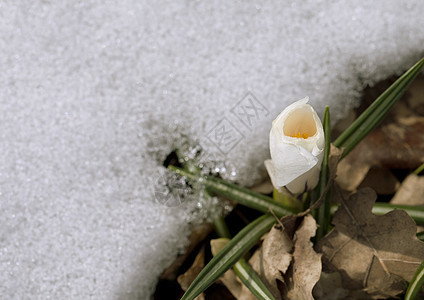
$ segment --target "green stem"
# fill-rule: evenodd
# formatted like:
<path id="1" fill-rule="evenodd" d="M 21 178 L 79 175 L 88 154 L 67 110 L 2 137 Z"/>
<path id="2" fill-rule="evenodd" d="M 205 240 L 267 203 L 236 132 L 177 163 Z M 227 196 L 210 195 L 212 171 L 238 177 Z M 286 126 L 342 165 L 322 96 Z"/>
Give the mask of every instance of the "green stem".
<path id="1" fill-rule="evenodd" d="M 424 207 L 422 206 L 397 205 L 386 203 L 376 203 L 373 208 L 372 211 L 374 214 L 381 215 L 385 214 L 394 209 L 401 209 L 406 211 L 417 224 L 424 224 Z"/>
<path id="2" fill-rule="evenodd" d="M 407 300 L 412 300 L 416 298 L 416 296 L 422 287 L 424 283 L 424 260 L 417 269 L 407 289 L 404 299 Z"/>
<path id="3" fill-rule="evenodd" d="M 231 235 L 223 217 L 221 216 L 217 216 L 213 221 L 213 226 L 215 231 L 218 235 L 220 237 L 231 239 Z"/>
<path id="4" fill-rule="evenodd" d="M 330 107 L 326 106 L 324 116 L 323 123 L 325 138 L 325 146 L 321 172 L 320 173 L 319 190 L 319 194 L 321 197 L 328 183 L 329 178 L 328 159 L 330 151 L 331 143 L 331 132 L 330 115 L 329 108 Z M 331 209 L 330 196 L 331 190 L 329 190 L 325 196 L 323 204 L 318 208 L 318 212 L 317 217 L 319 226 L 318 226 L 316 238 L 318 240 L 324 236 L 328 230 L 330 222 L 330 207 Z"/>
<path id="5" fill-rule="evenodd" d="M 376 202 L 373 207 L 372 212 L 373 213 L 377 215 L 383 215 L 395 209 L 401 209 L 407 212 L 410 217 L 418 224 L 424 224 L 424 207 L 422 206 L 397 205 L 386 203 L 382 203 Z M 338 207 L 337 205 L 333 205 L 331 208 L 331 213 L 334 214 Z"/>
<path id="6" fill-rule="evenodd" d="M 201 293 L 230 268 L 241 258 L 255 245 L 262 235 L 269 231 L 276 221 L 274 217 L 268 214 L 266 214 L 252 222 L 243 229 L 215 256 L 212 259 L 203 269 L 195 279 L 186 291 L 181 300 L 193 299 Z"/>
<path id="7" fill-rule="evenodd" d="M 418 175 L 424 170 L 424 164 L 423 164 L 417 168 L 413 173 L 413 174 Z"/>
<path id="8" fill-rule="evenodd" d="M 294 211 L 300 211 L 303 209 L 303 205 L 302 201 L 296 198 L 280 192 L 276 189 L 274 187 L 273 192 L 273 199 L 278 202 L 282 204 L 283 207 L 289 208 Z"/>
<path id="9" fill-rule="evenodd" d="M 269 197 L 263 195 L 227 182 L 223 180 L 213 177 L 194 174 L 180 168 L 173 166 L 169 166 L 168 168 L 176 173 L 186 177 L 188 179 L 203 185 L 208 191 L 235 201 L 238 203 L 265 213 L 272 211 L 277 217 L 281 217 L 292 214 L 295 212 L 290 208 L 285 207 L 280 203 Z"/>
<path id="10" fill-rule="evenodd" d="M 344 157 L 369 133 L 381 122 L 392 107 L 401 97 L 415 78 L 417 77 L 424 64 L 424 57 L 406 72 L 373 102 L 349 127 L 338 137 L 334 143 L 335 147 L 344 148 L 343 157 Z"/>
<path id="11" fill-rule="evenodd" d="M 258 299 L 263 300 L 267 299 L 268 300 L 276 300 L 271 293 L 266 287 L 261 280 L 257 274 L 248 263 L 245 259 L 241 259 L 233 266 L 233 270 L 240 279 Z"/>
<path id="12" fill-rule="evenodd" d="M 236 275 L 242 282 L 258 299 L 269 300 L 273 300 L 275 299 L 270 291 L 266 287 L 261 280 L 257 274 L 247 262 L 243 257 L 239 261 L 234 264 L 233 269 Z M 231 239 L 231 235 L 223 217 L 221 216 L 214 219 L 213 224 L 216 231 L 219 237 L 223 237 Z"/>

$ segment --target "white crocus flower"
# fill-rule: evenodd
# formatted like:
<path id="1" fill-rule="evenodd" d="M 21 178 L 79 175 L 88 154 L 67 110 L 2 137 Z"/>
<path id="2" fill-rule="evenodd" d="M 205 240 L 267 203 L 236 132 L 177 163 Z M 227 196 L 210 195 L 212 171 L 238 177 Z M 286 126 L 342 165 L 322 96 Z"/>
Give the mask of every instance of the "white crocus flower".
<path id="1" fill-rule="evenodd" d="M 309 98 L 305 98 L 293 103 L 283 110 L 273 122 L 270 134 L 270 148 L 271 160 L 266 160 L 265 165 L 271 179 L 273 185 L 277 190 L 284 186 L 291 192 L 295 194 L 301 193 L 313 188 L 317 185 L 319 177 L 319 172 L 323 157 L 323 152 L 325 144 L 323 127 L 321 121 L 313 108 L 308 104 Z"/>

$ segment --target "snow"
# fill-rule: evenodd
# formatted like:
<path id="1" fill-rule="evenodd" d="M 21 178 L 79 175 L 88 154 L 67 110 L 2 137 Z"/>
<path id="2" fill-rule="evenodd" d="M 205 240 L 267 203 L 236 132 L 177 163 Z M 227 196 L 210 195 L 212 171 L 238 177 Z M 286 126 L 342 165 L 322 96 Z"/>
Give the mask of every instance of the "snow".
<path id="1" fill-rule="evenodd" d="M 263 161 L 269 157 L 268 136 L 271 122 L 286 105 L 307 95 L 320 115 L 327 104 L 331 106 L 333 121 L 342 118 L 349 108 L 355 105 L 364 86 L 405 70 L 424 54 L 423 1 L 301 1 L 297 2 L 181 1 L 41 1 L 29 2 L 0 1 L 0 299 L 150 299 L 160 274 L 186 246 L 190 222 L 198 222 L 219 210 L 216 199 L 206 199 L 183 188 L 181 194 L 163 195 L 164 183 L 171 177 L 162 166 L 164 159 L 174 148 L 202 147 L 201 161 L 225 177 L 249 186 L 265 176 Z M 222 129 L 231 131 L 226 143 L 216 144 Z"/>

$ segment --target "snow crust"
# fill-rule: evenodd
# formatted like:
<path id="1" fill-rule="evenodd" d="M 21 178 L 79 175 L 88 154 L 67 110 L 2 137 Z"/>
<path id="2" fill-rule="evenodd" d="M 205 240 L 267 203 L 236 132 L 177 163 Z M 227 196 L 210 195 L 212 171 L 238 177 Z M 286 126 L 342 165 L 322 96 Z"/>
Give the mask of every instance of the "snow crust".
<path id="1" fill-rule="evenodd" d="M 176 148 L 202 147 L 200 160 L 223 176 L 244 185 L 253 184 L 266 176 L 263 161 L 269 157 L 268 136 L 272 120 L 289 104 L 306 96 L 321 116 L 325 105 L 330 105 L 333 122 L 343 117 L 347 110 L 356 104 L 364 86 L 404 71 L 424 54 L 424 1 L 399 1 L 224 1 L 35 1 L 0 1 L 0 299 L 150 299 L 160 274 L 186 246 L 190 222 L 199 222 L 217 207 L 216 199 L 203 199 L 182 187 L 181 194 L 167 195 L 166 184 L 179 182 L 166 172 L 161 163 Z M 231 132 L 228 138 L 217 142 L 227 130 Z M 193 156 L 197 148 L 185 152 Z"/>

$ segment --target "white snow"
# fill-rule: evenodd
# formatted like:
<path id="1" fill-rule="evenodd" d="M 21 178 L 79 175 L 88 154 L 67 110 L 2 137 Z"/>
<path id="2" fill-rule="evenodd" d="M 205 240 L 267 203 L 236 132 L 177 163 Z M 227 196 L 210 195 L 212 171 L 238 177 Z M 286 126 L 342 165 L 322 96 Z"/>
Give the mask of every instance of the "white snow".
<path id="1" fill-rule="evenodd" d="M 165 205 L 154 196 L 167 179 L 162 162 L 174 148 L 186 144 L 204 147 L 202 160 L 227 177 L 245 185 L 252 184 L 265 176 L 263 162 L 268 156 L 268 134 L 272 121 L 285 106 L 308 95 L 312 104 L 321 115 L 325 104 L 330 104 L 333 120 L 341 118 L 356 102 L 364 86 L 405 70 L 424 54 L 424 1 L 268 1 L 264 2 L 214 1 L 42 1 L 0 1 L 0 299 L 149 299 L 160 274 L 186 245 L 190 221 L 199 221 L 215 206 L 215 202 L 197 201 L 195 196 L 183 198 L 181 206 Z M 221 125 L 237 127 L 227 144 L 220 145 L 223 154 L 212 144 Z M 238 119 L 244 108 L 255 117 Z M 249 110 L 249 99 L 258 107 L 257 111 Z"/>

